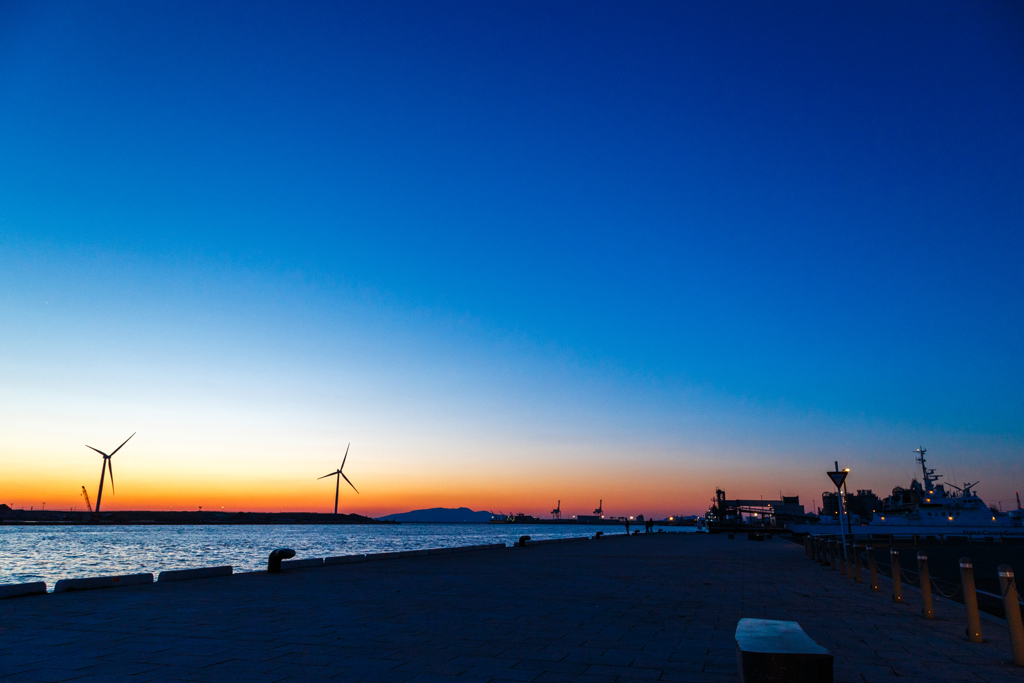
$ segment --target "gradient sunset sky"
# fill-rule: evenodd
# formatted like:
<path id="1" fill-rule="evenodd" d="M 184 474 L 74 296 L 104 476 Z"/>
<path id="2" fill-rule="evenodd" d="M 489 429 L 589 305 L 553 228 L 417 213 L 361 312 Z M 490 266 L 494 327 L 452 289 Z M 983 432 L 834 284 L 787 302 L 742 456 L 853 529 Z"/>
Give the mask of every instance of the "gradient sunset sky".
<path id="1" fill-rule="evenodd" d="M 342 489 L 341 510 L 376 516 L 435 505 L 545 514 L 561 499 L 564 514 L 590 513 L 602 498 L 606 514 L 702 514 L 718 485 L 731 497 L 794 495 L 818 504 L 834 459 L 852 470 L 849 486 L 887 493 L 915 473 L 914 448 L 926 446 L 933 466 L 956 482 L 981 480 L 981 497 L 1006 509 L 1024 483 L 1024 4 L 1017 2 L 463 2 L 3 2 L 0 9 L 0 501 L 16 507 L 82 508 L 81 485 L 95 498 L 101 461 L 84 443 L 106 451 L 139 432 L 113 460 L 117 493 L 104 492 L 104 509 L 332 510 L 334 481 L 315 479 L 336 469 L 351 441 L 346 473 L 362 493 Z"/>

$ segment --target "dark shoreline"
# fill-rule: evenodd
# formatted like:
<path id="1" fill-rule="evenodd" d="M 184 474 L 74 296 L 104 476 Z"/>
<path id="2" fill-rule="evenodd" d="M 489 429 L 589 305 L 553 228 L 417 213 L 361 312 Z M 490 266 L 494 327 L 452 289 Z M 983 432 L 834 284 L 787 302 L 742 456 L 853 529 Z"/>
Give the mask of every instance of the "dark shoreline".
<path id="1" fill-rule="evenodd" d="M 382 521 L 356 514 L 341 514 L 297 512 L 282 513 L 254 512 L 239 512 L 235 513 L 192 511 L 118 511 L 95 513 L 72 511 L 38 511 L 10 510 L 0 513 L 0 526 L 66 526 L 149 525 L 261 525 L 308 524 L 399 524 L 395 522 Z"/>

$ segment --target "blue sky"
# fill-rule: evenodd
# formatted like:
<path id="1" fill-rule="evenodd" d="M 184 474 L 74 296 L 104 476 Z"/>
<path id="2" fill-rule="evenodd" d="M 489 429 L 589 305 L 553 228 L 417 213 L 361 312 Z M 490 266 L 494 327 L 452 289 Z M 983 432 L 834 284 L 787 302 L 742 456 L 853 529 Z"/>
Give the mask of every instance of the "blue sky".
<path id="1" fill-rule="evenodd" d="M 837 453 L 865 471 L 864 485 L 883 491 L 903 482 L 920 441 L 941 465 L 988 478 L 987 500 L 1006 499 L 1022 477 L 1024 292 L 1024 11 L 1015 3 L 640 3 L 473 3 L 224 3 L 5 4 L 0 11 L 0 303 L 4 403 L 15 438 L 0 455 L 43 468 L 78 467 L 80 441 L 147 427 L 140 478 L 187 449 L 196 459 L 160 476 L 190 480 L 250 456 L 255 490 L 274 489 L 281 448 L 316 470 L 351 439 L 366 448 L 365 474 L 383 501 L 526 506 L 566 489 L 666 512 L 702 508 L 716 484 L 750 497 L 791 486 L 807 498 L 822 490 L 820 470 Z M 436 472 L 466 472 L 464 486 L 414 485 Z M 287 501 L 300 506 L 306 480 L 298 475 Z M 646 495 L 657 472 L 678 480 Z M 208 441 L 223 423 L 224 442 Z"/>

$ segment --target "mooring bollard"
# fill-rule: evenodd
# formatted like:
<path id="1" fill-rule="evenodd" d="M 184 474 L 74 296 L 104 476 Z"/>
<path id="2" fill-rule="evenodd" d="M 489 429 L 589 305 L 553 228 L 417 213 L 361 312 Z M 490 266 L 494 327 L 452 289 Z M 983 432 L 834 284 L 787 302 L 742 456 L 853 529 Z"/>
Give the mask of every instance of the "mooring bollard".
<path id="1" fill-rule="evenodd" d="M 267 573 L 281 573 L 281 564 L 282 560 L 289 559 L 295 556 L 295 551 L 291 549 L 278 549 L 271 552 L 268 559 L 268 564 Z"/>
<path id="2" fill-rule="evenodd" d="M 921 587 L 923 608 L 923 613 L 926 619 L 934 619 L 934 614 L 927 554 L 923 551 L 918 551 L 917 557 Z"/>
<path id="3" fill-rule="evenodd" d="M 525 535 L 519 538 L 517 545 L 520 547 L 526 547 L 528 541 L 531 540 L 531 536 Z"/>
<path id="4" fill-rule="evenodd" d="M 1020 665 L 1024 665 L 1024 631 L 1013 570 L 1009 565 L 1002 564 L 997 568 L 1004 605 L 1005 616 L 1010 637 L 1014 663 Z"/>
<path id="5" fill-rule="evenodd" d="M 862 546 L 854 544 L 852 557 L 853 563 L 853 578 L 856 583 L 863 583 L 862 578 L 860 558 L 860 552 Z"/>
<path id="6" fill-rule="evenodd" d="M 866 548 L 866 553 L 868 562 L 870 585 L 871 590 L 876 592 L 879 591 L 877 568 L 876 560 L 873 554 L 873 547 L 869 545 Z"/>
<path id="7" fill-rule="evenodd" d="M 892 596 L 894 602 L 902 602 L 902 593 L 901 576 L 899 560 L 899 552 L 895 549 L 890 549 L 891 566 L 893 585 L 893 592 Z"/>
<path id="8" fill-rule="evenodd" d="M 980 619 L 974 578 L 972 560 L 968 557 L 961 557 L 959 561 L 961 580 L 965 607 L 967 612 L 967 625 L 966 632 L 970 641 L 979 643 L 983 641 L 981 630 Z"/>
<path id="9" fill-rule="evenodd" d="M 599 531 L 595 533 L 594 539 L 596 540 L 600 539 L 603 535 L 604 532 L 601 532 Z"/>

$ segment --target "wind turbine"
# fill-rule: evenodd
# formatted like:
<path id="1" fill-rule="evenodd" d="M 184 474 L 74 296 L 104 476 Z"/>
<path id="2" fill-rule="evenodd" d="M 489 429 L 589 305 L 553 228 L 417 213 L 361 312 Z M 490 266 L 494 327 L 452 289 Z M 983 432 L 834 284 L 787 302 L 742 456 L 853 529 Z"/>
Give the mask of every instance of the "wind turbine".
<path id="1" fill-rule="evenodd" d="M 95 509 L 95 512 L 99 513 L 101 503 L 105 473 L 109 469 L 111 476 L 111 480 L 112 492 L 114 489 L 114 483 L 111 460 L 112 456 L 122 448 L 135 434 L 135 432 L 111 453 L 109 455 L 99 450 L 87 445 L 85 446 L 91 449 L 103 456 L 103 465 L 101 469 L 101 476 Z"/>
<path id="2" fill-rule="evenodd" d="M 346 461 L 348 452 L 351 444 L 349 442 L 341 466 L 334 472 L 318 478 L 318 480 L 332 476 L 336 476 L 336 493 L 334 510 L 334 514 L 337 514 L 339 490 L 340 486 L 340 479 L 344 478 L 349 485 L 359 494 L 358 490 L 343 473 L 343 468 Z"/>

